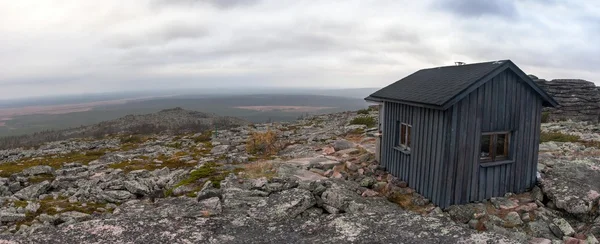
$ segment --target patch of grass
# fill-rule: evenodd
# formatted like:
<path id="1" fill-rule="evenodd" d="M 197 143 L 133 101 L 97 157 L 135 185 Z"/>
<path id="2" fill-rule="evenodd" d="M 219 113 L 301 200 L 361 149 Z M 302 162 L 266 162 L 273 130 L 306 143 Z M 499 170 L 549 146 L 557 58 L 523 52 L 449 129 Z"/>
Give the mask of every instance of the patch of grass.
<path id="1" fill-rule="evenodd" d="M 389 195 L 388 200 L 397 204 L 404 209 L 421 214 L 427 214 L 427 206 L 418 206 L 413 204 L 412 201 L 412 194 L 403 194 L 395 193 L 390 196 Z"/>
<path id="2" fill-rule="evenodd" d="M 49 197 L 39 201 L 41 207 L 34 213 L 27 213 L 25 219 L 16 223 L 19 228 L 22 224 L 31 225 L 34 219 L 41 214 L 55 215 L 58 214 L 71 211 L 75 211 L 88 214 L 91 214 L 95 212 L 99 212 L 100 207 L 110 212 L 113 211 L 106 208 L 106 204 L 102 203 L 90 202 L 84 202 L 86 203 L 78 202 L 70 203 L 67 198 L 61 197 L 54 199 L 51 197 Z M 25 201 L 25 207 L 27 204 Z M 20 201 L 16 201 L 15 204 L 18 202 Z"/>
<path id="3" fill-rule="evenodd" d="M 165 196 L 169 196 L 173 195 L 173 189 L 182 186 L 186 186 L 190 185 L 195 186 L 195 190 L 191 191 L 194 192 L 193 194 L 189 193 L 187 195 L 191 197 L 198 191 L 199 191 L 206 181 L 206 180 L 210 180 L 215 188 L 220 188 L 221 181 L 225 179 L 230 173 L 239 171 L 237 169 L 233 171 L 221 170 L 220 165 L 214 162 L 210 162 L 204 164 L 199 168 L 190 172 L 189 177 L 185 178 L 180 181 L 170 189 L 165 192 Z"/>
<path id="4" fill-rule="evenodd" d="M 180 142 L 176 142 L 168 144 L 165 146 L 177 149 L 182 149 L 183 147 L 182 143 Z"/>
<path id="5" fill-rule="evenodd" d="M 26 201 L 17 200 L 17 201 L 12 202 L 14 203 L 14 207 L 17 208 L 21 207 L 24 208 L 28 205 L 28 202 Z"/>
<path id="6" fill-rule="evenodd" d="M 207 142 L 211 141 L 212 135 L 212 131 L 209 130 L 204 132 L 200 135 L 196 137 L 193 138 L 194 142 L 196 143 L 200 143 Z"/>
<path id="7" fill-rule="evenodd" d="M 541 115 L 541 123 L 547 123 L 549 122 L 549 118 L 550 114 L 549 112 L 542 112 Z"/>
<path id="8" fill-rule="evenodd" d="M 361 109 L 357 111 L 357 115 L 358 114 L 368 115 L 369 113 L 369 109 Z"/>
<path id="9" fill-rule="evenodd" d="M 47 165 L 52 167 L 56 169 L 60 168 L 64 163 L 73 162 L 78 162 L 83 164 L 87 164 L 92 161 L 97 159 L 104 155 L 107 152 L 104 150 L 97 150 L 99 151 L 76 152 L 72 152 L 67 154 L 51 155 L 46 156 L 42 157 L 32 158 L 26 158 L 15 162 L 7 163 L 0 164 L 0 177 L 8 177 L 13 174 L 18 173 L 25 169 L 35 166 L 43 165 Z"/>
<path id="10" fill-rule="evenodd" d="M 267 156 L 275 155 L 283 148 L 283 144 L 279 141 L 275 132 L 270 130 L 264 132 L 253 132 L 248 139 L 246 143 L 246 149 L 249 154 Z"/>
<path id="11" fill-rule="evenodd" d="M 51 174 L 41 174 L 39 175 L 33 176 L 28 179 L 28 183 L 29 182 L 33 184 L 39 183 L 48 180 L 46 181 L 52 182 L 55 178 L 55 176 Z"/>
<path id="12" fill-rule="evenodd" d="M 169 157 L 165 155 L 159 155 L 156 159 L 163 162 L 161 164 L 149 160 L 146 156 L 143 160 L 134 160 L 128 161 L 128 160 L 117 163 L 112 164 L 107 167 L 115 169 L 121 169 L 126 173 L 131 171 L 145 169 L 150 171 L 166 167 L 172 169 L 185 168 L 189 168 L 195 166 L 195 164 L 188 164 L 186 161 L 180 160 L 180 157 L 188 155 L 186 153 L 182 152 Z"/>
<path id="13" fill-rule="evenodd" d="M 365 131 L 365 130 L 361 128 L 358 128 L 353 130 L 349 132 L 348 133 L 348 134 L 353 135 L 362 135 Z"/>
<path id="14" fill-rule="evenodd" d="M 540 143 L 543 142 L 553 141 L 556 142 L 580 142 L 580 137 L 575 135 L 571 135 L 558 132 L 541 132 L 540 137 Z"/>
<path id="15" fill-rule="evenodd" d="M 243 169 L 239 171 L 244 172 L 244 177 L 253 179 L 258 178 L 264 177 L 271 178 L 275 177 L 277 173 L 276 170 L 276 164 L 270 161 L 258 161 L 260 162 L 255 162 L 244 165 Z"/>
<path id="16" fill-rule="evenodd" d="M 185 185 L 189 185 L 196 182 L 201 179 L 210 177 L 211 176 L 216 173 L 218 165 L 213 162 L 209 162 L 204 164 L 199 168 L 190 172 L 190 175 L 186 178 L 182 180 L 173 187 L 174 188 Z"/>
<path id="17" fill-rule="evenodd" d="M 368 127 L 368 128 L 373 127 L 375 127 L 376 123 L 376 122 L 375 118 L 368 116 L 359 116 L 350 121 L 350 124 L 353 125 L 364 125 Z"/>

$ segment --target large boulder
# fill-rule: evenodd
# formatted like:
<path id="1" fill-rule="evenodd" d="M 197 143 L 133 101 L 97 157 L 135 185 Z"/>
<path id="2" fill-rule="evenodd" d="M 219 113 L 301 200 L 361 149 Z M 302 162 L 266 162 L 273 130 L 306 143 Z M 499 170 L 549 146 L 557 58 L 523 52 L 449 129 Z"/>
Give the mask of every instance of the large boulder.
<path id="1" fill-rule="evenodd" d="M 264 220 L 280 220 L 288 218 L 293 218 L 299 215 L 316 204 L 316 200 L 310 191 L 297 188 L 286 190 L 269 195 L 269 197 L 258 206 L 249 210 L 248 215 L 254 218 Z"/>
<path id="2" fill-rule="evenodd" d="M 600 117 L 600 90 L 593 82 L 577 79 L 557 79 L 548 81 L 543 79 L 535 79 L 536 83 L 557 101 L 560 104 L 555 108 L 545 108 L 544 111 L 549 113 L 549 120 L 565 120 L 569 119 L 583 121 L 590 121 L 597 122 Z"/>
<path id="3" fill-rule="evenodd" d="M 148 195 L 150 191 L 149 187 L 147 185 L 140 183 L 142 182 L 131 180 L 127 181 L 124 181 L 123 184 L 128 191 L 133 194 L 138 195 Z"/>
<path id="4" fill-rule="evenodd" d="M 38 166 L 34 166 L 23 170 L 22 173 L 23 175 L 32 176 L 43 174 L 53 174 L 54 170 L 52 167 L 45 165 L 40 165 Z"/>
<path id="5" fill-rule="evenodd" d="M 15 193 L 14 196 L 22 200 L 32 200 L 37 199 L 39 195 L 46 193 L 47 191 L 50 187 L 50 182 L 48 181 L 43 181 L 43 182 L 26 187 Z"/>
<path id="6" fill-rule="evenodd" d="M 356 146 L 355 143 L 348 141 L 349 140 L 339 139 L 341 140 L 336 140 L 333 144 L 333 149 L 334 147 L 335 151 L 339 151 L 355 147 Z"/>
<path id="7" fill-rule="evenodd" d="M 112 203 L 121 203 L 133 198 L 134 198 L 134 195 L 127 191 L 121 190 L 109 190 L 107 191 L 103 191 L 99 197 L 102 200 Z"/>
<path id="8" fill-rule="evenodd" d="M 556 160 L 552 162 L 553 165 L 545 170 L 540 183 L 542 190 L 549 199 L 555 204 L 557 208 L 562 209 L 569 213 L 583 218 L 589 215 L 594 216 L 594 206 L 597 205 L 600 198 L 600 163 L 594 160 L 574 160 L 570 161 L 562 160 Z"/>

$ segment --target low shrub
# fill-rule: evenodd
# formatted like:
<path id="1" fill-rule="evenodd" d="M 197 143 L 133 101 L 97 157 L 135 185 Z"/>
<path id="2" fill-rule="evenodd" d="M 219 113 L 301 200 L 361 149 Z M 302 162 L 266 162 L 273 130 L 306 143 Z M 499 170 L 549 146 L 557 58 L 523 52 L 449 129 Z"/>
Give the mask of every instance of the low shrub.
<path id="1" fill-rule="evenodd" d="M 350 121 L 350 124 L 353 125 L 364 125 L 368 127 L 374 127 L 376 126 L 376 122 L 375 118 L 368 116 L 359 116 Z"/>
<path id="2" fill-rule="evenodd" d="M 275 132 L 273 131 L 269 130 L 265 132 L 253 132 L 248 139 L 246 145 L 246 149 L 248 153 L 256 155 L 269 156 L 277 154 L 282 148 L 283 144 L 279 141 Z"/>
<path id="3" fill-rule="evenodd" d="M 357 115 L 358 114 L 368 115 L 369 114 L 369 110 L 367 109 L 361 109 L 357 111 Z"/>
<path id="4" fill-rule="evenodd" d="M 558 132 L 541 132 L 540 137 L 540 143 L 543 142 L 553 141 L 556 142 L 580 142 L 580 137 L 575 135 L 566 134 Z"/>
<path id="5" fill-rule="evenodd" d="M 193 138 L 195 143 L 199 143 L 206 142 L 210 141 L 212 137 L 212 131 L 209 130 L 202 133 L 202 134 L 194 138 Z"/>
<path id="6" fill-rule="evenodd" d="M 549 122 L 549 118 L 550 114 L 549 112 L 542 112 L 541 117 L 541 123 L 547 123 Z"/>

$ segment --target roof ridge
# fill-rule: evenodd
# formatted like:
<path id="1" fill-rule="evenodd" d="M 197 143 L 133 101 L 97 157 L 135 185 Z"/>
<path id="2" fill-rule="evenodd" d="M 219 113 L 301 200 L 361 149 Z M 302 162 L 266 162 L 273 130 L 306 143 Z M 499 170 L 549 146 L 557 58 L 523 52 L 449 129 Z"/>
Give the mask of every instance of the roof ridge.
<path id="1" fill-rule="evenodd" d="M 465 67 L 477 65 L 487 64 L 494 63 L 498 62 L 498 64 L 503 64 L 508 61 L 510 61 L 510 59 L 506 59 L 502 60 L 498 60 L 482 62 L 474 63 L 459 65 L 450 65 L 434 67 L 422 69 L 420 70 L 427 70 L 444 68 L 457 67 Z"/>

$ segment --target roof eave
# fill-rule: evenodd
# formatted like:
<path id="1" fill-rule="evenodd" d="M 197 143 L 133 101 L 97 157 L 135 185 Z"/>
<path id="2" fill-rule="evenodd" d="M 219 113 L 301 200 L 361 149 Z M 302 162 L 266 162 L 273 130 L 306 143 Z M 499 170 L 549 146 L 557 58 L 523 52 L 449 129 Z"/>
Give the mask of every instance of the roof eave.
<path id="1" fill-rule="evenodd" d="M 429 108 L 432 109 L 441 110 L 445 110 L 442 106 L 434 104 L 420 103 L 416 102 L 406 101 L 394 99 L 379 97 L 371 95 L 368 97 L 364 99 L 368 101 L 379 102 L 388 102 L 399 103 L 417 107 Z"/>

